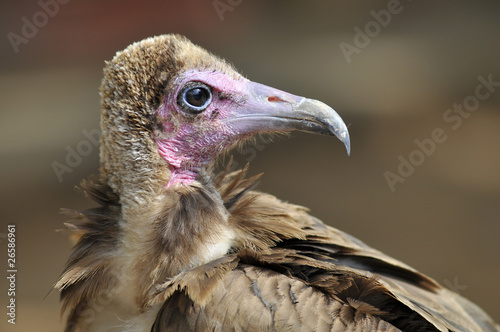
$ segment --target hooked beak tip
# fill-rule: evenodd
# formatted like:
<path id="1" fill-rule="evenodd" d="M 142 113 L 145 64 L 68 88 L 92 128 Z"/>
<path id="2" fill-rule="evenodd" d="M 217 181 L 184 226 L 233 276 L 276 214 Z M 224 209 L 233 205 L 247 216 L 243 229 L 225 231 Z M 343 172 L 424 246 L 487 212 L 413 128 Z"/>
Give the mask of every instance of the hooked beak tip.
<path id="1" fill-rule="evenodd" d="M 297 104 L 294 110 L 296 112 L 301 112 L 303 119 L 308 119 L 320 124 L 322 125 L 316 128 L 317 133 L 323 134 L 334 135 L 345 145 L 348 155 L 350 155 L 350 149 L 351 149 L 349 132 L 344 122 L 338 113 L 333 109 L 324 103 L 319 101 L 305 98 Z"/>
<path id="2" fill-rule="evenodd" d="M 344 144 L 346 148 L 347 152 L 347 155 L 350 156 L 351 147 L 349 134 L 347 131 L 341 135 L 345 138 L 339 137 L 339 138 Z"/>

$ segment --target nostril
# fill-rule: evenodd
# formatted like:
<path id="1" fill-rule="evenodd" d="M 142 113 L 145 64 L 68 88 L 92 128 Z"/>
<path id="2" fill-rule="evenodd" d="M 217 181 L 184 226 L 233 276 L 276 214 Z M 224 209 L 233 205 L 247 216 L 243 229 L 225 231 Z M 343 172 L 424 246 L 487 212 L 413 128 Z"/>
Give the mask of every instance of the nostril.
<path id="1" fill-rule="evenodd" d="M 270 96 L 269 98 L 268 96 L 268 101 L 271 102 L 284 102 L 286 101 L 276 96 Z"/>

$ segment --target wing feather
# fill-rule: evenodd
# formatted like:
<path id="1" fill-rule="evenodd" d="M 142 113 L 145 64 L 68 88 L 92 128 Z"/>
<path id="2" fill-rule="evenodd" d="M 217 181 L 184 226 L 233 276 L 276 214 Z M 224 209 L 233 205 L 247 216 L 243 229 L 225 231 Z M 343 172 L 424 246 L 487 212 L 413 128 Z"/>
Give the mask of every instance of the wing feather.
<path id="1" fill-rule="evenodd" d="M 217 184 L 230 215 L 229 221 L 233 226 L 236 236 L 231 254 L 210 264 L 209 269 L 201 267 L 182 273 L 159 288 L 151 303 L 163 303 L 155 321 L 152 331 L 309 331 L 500 331 L 499 327 L 474 304 L 441 286 L 435 281 L 410 267 L 372 248 L 355 238 L 323 223 L 308 214 L 305 208 L 279 201 L 275 197 L 247 189 L 253 187 L 258 177 L 243 179 L 245 170 L 218 177 Z"/>

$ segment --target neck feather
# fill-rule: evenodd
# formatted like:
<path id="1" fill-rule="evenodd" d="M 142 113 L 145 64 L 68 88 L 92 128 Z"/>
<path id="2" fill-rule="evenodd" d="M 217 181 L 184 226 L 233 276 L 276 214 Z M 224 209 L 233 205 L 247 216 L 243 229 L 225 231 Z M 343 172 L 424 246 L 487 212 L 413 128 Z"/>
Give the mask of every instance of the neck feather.
<path id="1" fill-rule="evenodd" d="M 83 326 L 83 330 L 89 330 L 95 327 L 81 322 L 84 318 L 81 313 L 98 306 L 100 318 L 92 321 L 97 322 L 104 316 L 117 321 L 112 324 L 118 325 L 138 314 L 151 303 L 159 286 L 178 274 L 242 249 L 263 250 L 287 238 L 304 238 L 304 233 L 288 212 L 303 215 L 303 209 L 282 203 L 273 197 L 251 191 L 260 176 L 244 179 L 244 171 L 222 174 L 214 178 L 210 177 L 202 171 L 192 185 L 179 184 L 169 188 L 162 188 L 155 196 L 151 196 L 143 205 L 119 203 L 119 198 L 107 184 L 93 183 L 84 183 L 83 187 L 89 197 L 98 202 L 102 207 L 78 213 L 69 228 L 74 231 L 78 241 L 60 280 L 56 286 L 61 292 L 61 298 L 69 312 L 69 322 Z M 106 304 L 104 310 L 101 298 L 106 294 Z"/>

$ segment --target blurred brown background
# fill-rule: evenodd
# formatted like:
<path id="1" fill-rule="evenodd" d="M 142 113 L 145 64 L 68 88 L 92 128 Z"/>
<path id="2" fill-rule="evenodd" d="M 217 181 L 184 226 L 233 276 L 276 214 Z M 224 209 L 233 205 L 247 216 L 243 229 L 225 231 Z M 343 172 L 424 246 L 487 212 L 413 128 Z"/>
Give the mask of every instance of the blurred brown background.
<path id="1" fill-rule="evenodd" d="M 130 43 L 152 35 L 177 32 L 232 62 L 250 79 L 294 93 L 321 100 L 335 108 L 349 125 L 353 154 L 349 157 L 336 139 L 295 133 L 290 139 L 279 139 L 260 150 L 245 151 L 237 157 L 241 165 L 252 158 L 251 173 L 266 172 L 259 188 L 291 202 L 308 206 L 314 215 L 418 269 L 477 303 L 499 322 L 500 268 L 500 85 L 480 90 L 482 99 L 474 112 L 465 111 L 462 123 L 444 119 L 454 104 L 473 103 L 480 76 L 500 83 L 500 1 L 400 1 L 332 1 L 328 2 L 223 0 L 209 1 L 71 1 L 54 7 L 55 0 L 25 2 L 1 1 L 0 118 L 1 187 L 0 232 L 0 268 L 6 271 L 6 224 L 17 224 L 17 325 L 6 324 L 6 277 L 0 277 L 1 331 L 61 331 L 57 292 L 48 294 L 72 248 L 66 234 L 56 232 L 66 219 L 58 213 L 60 207 L 80 209 L 92 206 L 74 187 L 98 168 L 98 149 L 82 133 L 99 127 L 99 86 L 104 62 Z M 395 184 L 393 193 L 383 173 L 389 171 L 397 175 L 400 158 L 421 164 L 401 183 Z M 427 140 L 436 127 L 448 138 L 427 156 L 420 152 L 414 140 Z M 58 178 L 52 164 L 67 165 L 68 150 L 79 150 L 84 153 Z M 390 18 L 380 13 L 396 3 Z M 347 60 L 341 46 L 353 52 Z M 368 37 L 355 36 L 368 28 Z M 37 23 L 34 30 L 26 26 Z"/>

